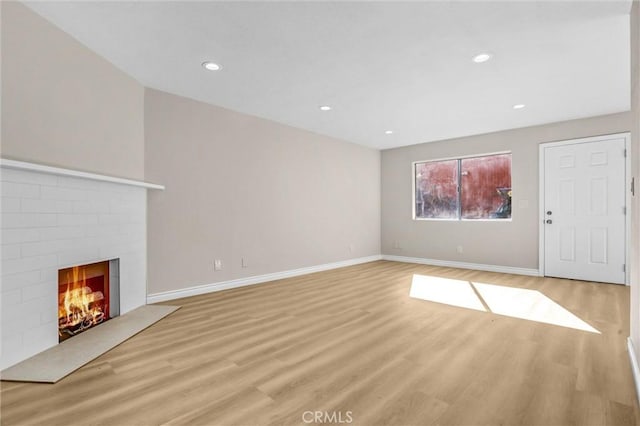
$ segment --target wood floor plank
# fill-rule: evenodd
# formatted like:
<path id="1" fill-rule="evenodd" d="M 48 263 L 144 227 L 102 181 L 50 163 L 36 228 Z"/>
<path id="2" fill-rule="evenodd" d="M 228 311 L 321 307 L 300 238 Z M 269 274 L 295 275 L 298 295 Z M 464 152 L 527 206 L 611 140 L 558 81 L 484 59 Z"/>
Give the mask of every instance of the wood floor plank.
<path id="1" fill-rule="evenodd" d="M 2 425 L 210 425 L 303 425 L 310 414 L 323 416 L 324 423 L 349 420 L 355 425 L 638 425 L 639 410 L 626 349 L 626 338 L 629 334 L 629 287 L 614 285 L 381 261 L 167 302 L 183 308 L 53 385 L 0 382 L 0 421 Z M 596 329 L 597 333 L 518 318 L 410 297 L 411 284 L 415 276 L 436 277 L 530 291 L 530 295 L 541 294 Z"/>

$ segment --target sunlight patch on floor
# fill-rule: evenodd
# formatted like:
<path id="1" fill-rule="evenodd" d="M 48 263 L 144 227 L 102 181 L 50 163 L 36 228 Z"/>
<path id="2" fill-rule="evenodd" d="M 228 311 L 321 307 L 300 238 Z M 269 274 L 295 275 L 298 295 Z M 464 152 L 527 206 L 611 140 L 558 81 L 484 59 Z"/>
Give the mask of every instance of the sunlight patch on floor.
<path id="1" fill-rule="evenodd" d="M 414 274 L 410 291 L 410 297 L 465 308 L 494 313 L 500 315 L 570 328 L 600 334 L 599 331 L 548 297 L 536 290 L 509 287 L 505 286 Z"/>
<path id="2" fill-rule="evenodd" d="M 487 311 L 475 293 L 470 283 L 466 281 L 414 274 L 409 297 L 440 303 L 471 309 L 482 311 Z"/>
<path id="3" fill-rule="evenodd" d="M 472 283 L 491 311 L 497 314 L 566 327 L 596 333 L 600 333 L 596 329 L 548 297 L 536 290 L 516 288 L 476 282 Z"/>

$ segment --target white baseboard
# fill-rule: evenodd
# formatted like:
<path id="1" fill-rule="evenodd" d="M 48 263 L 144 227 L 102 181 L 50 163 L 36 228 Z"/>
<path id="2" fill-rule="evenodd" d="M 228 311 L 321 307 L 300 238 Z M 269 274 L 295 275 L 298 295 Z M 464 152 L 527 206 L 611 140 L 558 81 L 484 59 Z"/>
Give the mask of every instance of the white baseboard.
<path id="1" fill-rule="evenodd" d="M 382 255 L 382 259 L 391 261 L 422 264 L 434 266 L 439 266 L 484 271 L 523 275 L 534 276 L 540 276 L 540 273 L 538 269 L 533 269 L 513 267 L 506 266 L 490 265 L 451 261 L 400 256 L 390 255 Z"/>
<path id="2" fill-rule="evenodd" d="M 422 264 L 466 269 L 534 276 L 540 276 L 538 269 L 532 269 L 449 261 L 401 256 L 385 255 L 370 256 L 325 264 L 291 270 L 207 284 L 164 292 L 149 294 L 146 299 L 148 304 L 204 294 L 223 290 L 258 284 L 281 279 L 349 266 L 380 260 Z"/>
<path id="3" fill-rule="evenodd" d="M 267 274 L 214 283 L 202 285 L 164 292 L 149 294 L 146 299 L 148 304 L 204 294 L 229 289 L 258 284 L 281 279 L 349 266 L 376 261 L 382 259 L 382 255 L 376 255 L 365 257 L 352 259 L 297 269 Z"/>
<path id="4" fill-rule="evenodd" d="M 638 361 L 632 340 L 629 336 L 627 339 L 627 347 L 633 374 L 634 381 L 636 388 L 636 397 L 640 403 L 640 366 L 638 365 Z"/>

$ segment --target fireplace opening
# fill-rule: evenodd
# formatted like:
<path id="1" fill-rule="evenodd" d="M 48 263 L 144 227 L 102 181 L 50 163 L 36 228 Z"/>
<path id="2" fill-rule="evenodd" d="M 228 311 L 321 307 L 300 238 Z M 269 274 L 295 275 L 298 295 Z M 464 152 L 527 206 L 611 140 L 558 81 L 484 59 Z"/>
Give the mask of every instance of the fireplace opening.
<path id="1" fill-rule="evenodd" d="M 112 318 L 119 314 L 118 259 L 70 267 L 58 271 L 58 306 L 59 342 L 63 341 Z"/>

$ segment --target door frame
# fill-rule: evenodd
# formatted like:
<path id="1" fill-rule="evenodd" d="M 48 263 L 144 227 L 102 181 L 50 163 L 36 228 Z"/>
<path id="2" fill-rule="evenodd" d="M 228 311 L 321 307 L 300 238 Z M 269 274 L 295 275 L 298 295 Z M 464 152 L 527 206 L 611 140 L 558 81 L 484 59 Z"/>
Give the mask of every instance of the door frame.
<path id="1" fill-rule="evenodd" d="M 539 189 L 539 196 L 538 200 L 539 212 L 539 219 L 538 223 L 539 231 L 539 276 L 545 276 L 545 229 L 544 225 L 545 217 L 544 205 L 545 195 L 545 148 L 567 145 L 579 144 L 600 141 L 607 139 L 614 139 L 623 138 L 626 152 L 625 161 L 625 202 L 626 206 L 625 223 L 625 285 L 630 286 L 630 250 L 631 206 L 631 195 L 629 190 L 631 179 L 631 164 L 630 139 L 630 132 L 623 132 L 619 133 L 607 134 L 597 136 L 564 140 L 539 144 L 539 154 L 538 158 L 539 166 L 539 177 L 538 181 Z"/>

